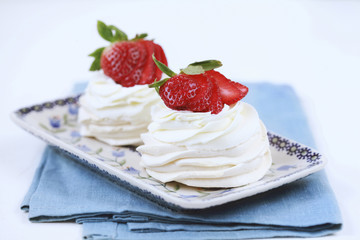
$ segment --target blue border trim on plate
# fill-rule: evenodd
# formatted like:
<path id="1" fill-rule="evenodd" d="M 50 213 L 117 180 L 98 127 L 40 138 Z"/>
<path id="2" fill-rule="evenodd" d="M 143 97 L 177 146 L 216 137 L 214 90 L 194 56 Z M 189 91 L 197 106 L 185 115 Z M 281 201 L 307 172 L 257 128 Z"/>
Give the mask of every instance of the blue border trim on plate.
<path id="1" fill-rule="evenodd" d="M 25 107 L 20 109 L 16 111 L 16 114 L 22 117 L 32 112 L 40 112 L 44 110 L 45 109 L 51 109 L 56 106 L 62 106 L 70 104 L 77 104 L 80 96 L 82 95 L 78 95 L 73 97 L 68 97 L 64 99 L 59 99 L 41 104 L 35 105 L 29 107 Z"/>
<path id="2" fill-rule="evenodd" d="M 270 145 L 276 148 L 277 150 L 282 151 L 286 151 L 286 154 L 290 156 L 296 155 L 296 157 L 300 160 L 305 160 L 309 163 L 311 163 L 311 166 L 320 164 L 322 162 L 320 153 L 314 152 L 309 148 L 307 147 L 301 147 L 301 145 L 297 143 L 292 143 L 287 139 L 281 137 L 272 133 L 268 132 L 267 134 L 268 136 Z"/>

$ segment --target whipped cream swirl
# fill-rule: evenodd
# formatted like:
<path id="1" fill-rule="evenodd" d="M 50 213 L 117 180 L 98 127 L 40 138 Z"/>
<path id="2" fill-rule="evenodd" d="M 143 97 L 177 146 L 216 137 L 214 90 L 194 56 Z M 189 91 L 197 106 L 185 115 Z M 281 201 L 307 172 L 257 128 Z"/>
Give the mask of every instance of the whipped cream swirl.
<path id="1" fill-rule="evenodd" d="M 259 118 L 256 110 L 250 104 L 239 102 L 231 107 L 226 104 L 220 114 L 212 114 L 208 112 L 201 112 L 197 113 L 186 111 L 179 111 L 171 110 L 161 103 L 154 106 L 152 110 L 153 122 L 149 125 L 147 133 L 141 135 L 144 144 L 136 149 L 142 154 L 141 163 L 145 168 L 149 175 L 163 182 L 176 181 L 190 186 L 203 187 L 233 187 L 245 185 L 258 180 L 264 176 L 270 167 L 272 162 L 266 128 Z"/>
<path id="2" fill-rule="evenodd" d="M 138 145 L 142 143 L 140 136 L 141 133 L 147 132 L 147 127 L 151 120 L 150 111 L 151 113 L 151 106 L 159 102 L 160 98 L 154 89 L 150 89 L 147 85 L 138 85 L 127 88 L 115 83 L 112 79 L 101 73 L 94 79 L 90 81 L 85 92 L 80 98 L 79 102 L 80 106 L 78 120 L 80 124 L 80 134 L 84 136 L 94 137 L 111 145 L 128 145 L 133 144 Z"/>

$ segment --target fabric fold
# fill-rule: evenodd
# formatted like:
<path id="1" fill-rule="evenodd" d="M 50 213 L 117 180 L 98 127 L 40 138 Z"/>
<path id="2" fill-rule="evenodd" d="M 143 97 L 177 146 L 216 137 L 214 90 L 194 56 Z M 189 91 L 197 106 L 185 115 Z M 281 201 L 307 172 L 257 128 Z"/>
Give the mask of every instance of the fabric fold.
<path id="1" fill-rule="evenodd" d="M 22 209 L 29 212 L 29 221 L 38 222 L 73 221 L 83 224 L 83 236 L 87 239 L 208 239 L 236 239 L 277 237 L 312 237 L 328 235 L 337 231 L 341 228 L 341 216 L 335 197 L 326 177 L 325 171 L 321 171 L 304 178 L 270 191 L 227 204 L 203 210 L 185 211 L 176 211 L 170 210 L 139 196 L 135 193 L 121 187 L 109 179 L 94 172 L 57 148 L 47 147 L 28 193 L 22 205 Z M 276 85 L 265 83 L 247 84 L 251 91 L 245 100 L 256 107 L 261 117 L 270 130 L 314 148 L 314 143 L 308 123 L 299 100 L 291 87 L 284 85 Z"/>

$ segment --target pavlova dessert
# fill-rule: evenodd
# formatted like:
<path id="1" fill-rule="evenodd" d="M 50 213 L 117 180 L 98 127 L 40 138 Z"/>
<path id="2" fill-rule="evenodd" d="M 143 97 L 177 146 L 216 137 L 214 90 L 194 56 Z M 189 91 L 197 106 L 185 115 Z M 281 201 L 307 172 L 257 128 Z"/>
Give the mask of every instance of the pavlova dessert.
<path id="1" fill-rule="evenodd" d="M 176 74 L 155 58 L 156 65 L 170 77 L 149 85 L 155 88 L 163 101 L 154 106 L 151 111 L 152 121 L 148 127 L 148 132 L 141 135 L 144 144 L 136 148 L 141 154 L 141 163 L 150 176 L 163 182 L 176 181 L 190 186 L 203 187 L 233 187 L 245 185 L 256 181 L 262 178 L 270 168 L 272 162 L 267 135 L 267 131 L 254 108 L 250 104 L 240 101 L 248 92 L 248 88 L 242 84 L 232 81 L 213 69 L 222 66 L 219 61 L 212 60 L 194 63 L 181 70 L 180 74 Z"/>
<path id="2" fill-rule="evenodd" d="M 141 34 L 128 41 L 128 36 L 113 25 L 107 25 L 98 20 L 97 28 L 100 36 L 111 43 L 110 46 L 97 49 L 89 55 L 95 58 L 90 69 L 92 71 L 99 71 L 89 83 L 84 93 L 79 100 L 80 107 L 79 111 L 78 120 L 80 124 L 80 133 L 84 136 L 94 137 L 111 145 L 138 145 L 142 142 L 139 135 L 147 131 L 147 127 L 151 120 L 150 113 L 151 106 L 160 101 L 160 98 L 154 89 L 150 89 L 147 84 L 153 83 L 155 79 L 160 79 L 162 74 L 161 70 L 157 68 L 152 58 L 152 55 L 167 64 L 167 59 L 161 46 L 149 40 L 145 40 L 146 34 Z"/>

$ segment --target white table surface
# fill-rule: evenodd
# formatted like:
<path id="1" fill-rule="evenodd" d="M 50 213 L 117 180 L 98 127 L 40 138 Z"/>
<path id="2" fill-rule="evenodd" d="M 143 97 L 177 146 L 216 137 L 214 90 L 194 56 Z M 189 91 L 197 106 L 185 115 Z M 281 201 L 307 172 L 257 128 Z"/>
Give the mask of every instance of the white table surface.
<path id="1" fill-rule="evenodd" d="M 30 223 L 26 215 L 18 208 L 30 184 L 45 144 L 40 140 L 25 132 L 10 121 L 9 114 L 18 108 L 66 96 L 75 82 L 88 79 L 91 75 L 88 69 L 92 60 L 87 55 L 97 48 L 107 44 L 96 33 L 96 19 L 116 25 L 133 37 L 137 33 L 146 32 L 164 47 L 169 60 L 170 67 L 176 70 L 196 60 L 219 59 L 224 65 L 221 70 L 228 78 L 253 82 L 264 81 L 291 84 L 304 101 L 304 105 L 309 115 L 319 150 L 330 159 L 326 169 L 331 184 L 336 194 L 343 216 L 343 229 L 338 234 L 320 239 L 360 239 L 360 186 L 359 130 L 360 60 L 360 1 L 153 1 L 0 1 L 0 38 L 1 102 L 1 125 L 0 146 L 2 155 L 0 163 L 0 239 L 81 239 L 81 226 L 74 223 Z"/>

